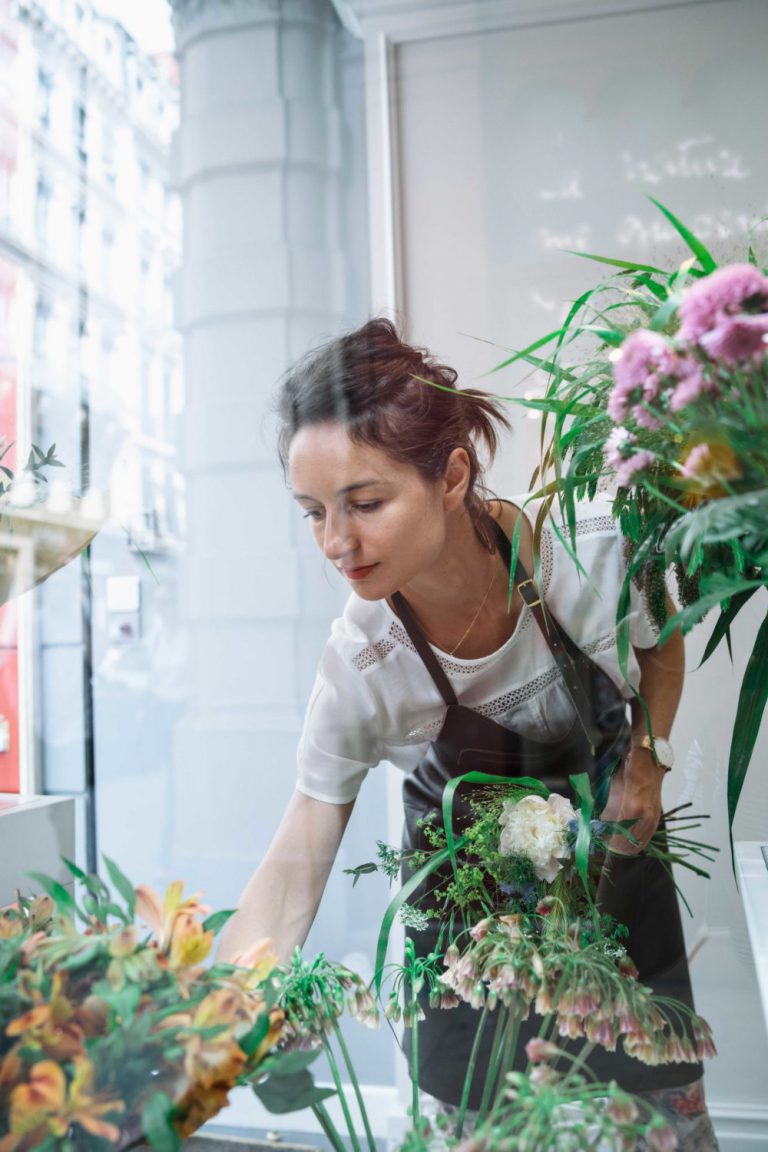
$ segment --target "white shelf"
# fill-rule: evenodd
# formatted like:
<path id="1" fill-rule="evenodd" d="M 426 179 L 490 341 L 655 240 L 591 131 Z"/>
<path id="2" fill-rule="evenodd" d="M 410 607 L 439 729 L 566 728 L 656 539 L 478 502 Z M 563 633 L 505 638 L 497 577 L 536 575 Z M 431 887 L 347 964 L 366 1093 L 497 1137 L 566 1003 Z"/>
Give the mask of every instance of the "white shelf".
<path id="1" fill-rule="evenodd" d="M 750 842 L 735 843 L 736 870 L 738 882 L 744 908 L 766 1024 L 768 1029 L 768 868 L 761 852 L 761 842 Z"/>
<path id="2" fill-rule="evenodd" d="M 73 860 L 75 855 L 75 801 L 69 797 L 31 795 L 23 796 L 0 792 L 0 907 L 15 903 L 17 888 L 25 895 L 40 890 L 40 886 L 27 878 L 30 871 L 44 873 L 70 887 L 73 878 L 61 861 L 62 855 Z"/>

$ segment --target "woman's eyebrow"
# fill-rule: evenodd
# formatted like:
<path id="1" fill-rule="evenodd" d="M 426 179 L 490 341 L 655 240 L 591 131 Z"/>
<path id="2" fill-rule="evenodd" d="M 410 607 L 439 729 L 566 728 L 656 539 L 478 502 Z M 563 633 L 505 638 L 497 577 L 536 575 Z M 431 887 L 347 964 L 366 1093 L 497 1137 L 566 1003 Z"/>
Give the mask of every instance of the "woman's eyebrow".
<path id="1" fill-rule="evenodd" d="M 337 494 L 339 497 L 345 495 L 357 490 L 381 484 L 387 482 L 377 478 L 365 480 L 348 485 L 340 489 Z M 312 495 L 298 493 L 294 493 L 293 498 L 297 500 L 311 500 L 315 499 Z"/>

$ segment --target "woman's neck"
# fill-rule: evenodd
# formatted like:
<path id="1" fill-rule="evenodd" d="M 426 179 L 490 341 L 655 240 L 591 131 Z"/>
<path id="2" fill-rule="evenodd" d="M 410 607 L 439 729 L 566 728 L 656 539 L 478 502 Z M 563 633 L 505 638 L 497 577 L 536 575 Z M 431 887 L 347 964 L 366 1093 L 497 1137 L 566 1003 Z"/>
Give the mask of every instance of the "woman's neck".
<path id="1" fill-rule="evenodd" d="M 509 612 L 508 571 L 503 558 L 496 548 L 490 553 L 480 539 L 469 516 L 463 511 L 449 527 L 444 548 L 436 564 L 400 589 L 429 640 L 443 650 L 467 658 L 474 658 L 495 650 L 513 629 L 517 613 L 516 605 Z M 503 505 L 502 527 L 509 535 L 517 509 Z"/>

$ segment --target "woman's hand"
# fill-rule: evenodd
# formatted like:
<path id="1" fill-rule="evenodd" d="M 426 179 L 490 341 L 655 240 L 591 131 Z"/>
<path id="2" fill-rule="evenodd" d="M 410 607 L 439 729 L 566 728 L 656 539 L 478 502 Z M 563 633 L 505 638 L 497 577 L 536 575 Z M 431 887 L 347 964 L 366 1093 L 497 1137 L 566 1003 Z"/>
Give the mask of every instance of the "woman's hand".
<path id="1" fill-rule="evenodd" d="M 619 834 L 610 840 L 610 849 L 618 854 L 633 855 L 642 851 L 657 829 L 661 814 L 661 787 L 665 772 L 657 763 L 651 751 L 642 747 L 632 747 L 629 751 L 623 765 L 613 776 L 608 799 L 601 815 L 601 819 L 613 821 L 635 821 L 628 830 L 633 840 Z"/>
<path id="2" fill-rule="evenodd" d="M 602 814 L 605 820 L 634 820 L 629 831 L 636 843 L 622 835 L 615 836 L 610 843 L 612 851 L 626 855 L 635 855 L 644 849 L 656 830 L 661 816 L 661 789 L 665 774 L 651 750 L 640 745 L 644 737 L 651 734 L 656 738 L 668 738 L 681 695 L 685 660 L 683 640 L 679 632 L 674 632 L 662 648 L 634 649 L 640 670 L 639 692 L 645 704 L 645 709 L 637 699 L 632 702 L 632 745 L 622 766 L 613 777 L 608 799 Z M 670 613 L 676 611 L 669 598 L 667 608 Z"/>

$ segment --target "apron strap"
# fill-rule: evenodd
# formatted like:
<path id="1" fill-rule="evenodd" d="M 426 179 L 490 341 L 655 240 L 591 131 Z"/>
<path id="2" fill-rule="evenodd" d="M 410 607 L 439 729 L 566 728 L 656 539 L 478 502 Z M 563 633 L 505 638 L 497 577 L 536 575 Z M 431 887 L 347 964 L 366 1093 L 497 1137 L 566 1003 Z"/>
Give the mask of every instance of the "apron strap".
<path id="1" fill-rule="evenodd" d="M 591 702 L 585 686 L 585 681 L 589 660 L 562 628 L 556 619 L 546 608 L 535 583 L 518 558 L 515 573 L 515 585 L 519 594 L 531 612 L 555 660 L 582 727 L 593 751 L 598 747 L 603 736 L 594 724 Z M 499 549 L 509 570 L 511 558 L 511 543 L 498 521 L 494 521 Z"/>
<path id="2" fill-rule="evenodd" d="M 515 584 L 521 597 L 531 612 L 557 664 L 581 725 L 594 751 L 603 738 L 593 722 L 591 705 L 581 670 L 585 657 L 551 614 L 546 611 L 535 584 L 518 557 L 515 572 Z M 390 598 L 407 633 L 446 705 L 458 705 L 458 698 L 443 668 L 415 618 L 405 598 L 397 591 Z M 511 562 L 511 543 L 498 521 L 494 520 L 498 549 L 509 571 Z"/>
<path id="3" fill-rule="evenodd" d="M 458 699 L 450 682 L 405 599 L 400 592 L 394 592 L 391 599 L 399 618 L 443 699 L 446 705 L 458 705 Z"/>

